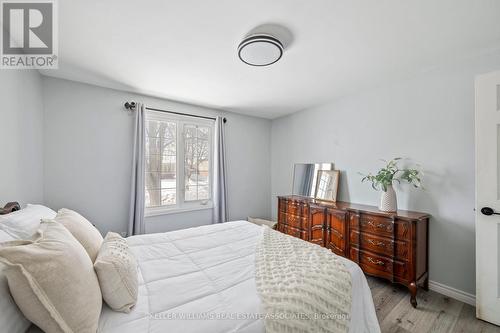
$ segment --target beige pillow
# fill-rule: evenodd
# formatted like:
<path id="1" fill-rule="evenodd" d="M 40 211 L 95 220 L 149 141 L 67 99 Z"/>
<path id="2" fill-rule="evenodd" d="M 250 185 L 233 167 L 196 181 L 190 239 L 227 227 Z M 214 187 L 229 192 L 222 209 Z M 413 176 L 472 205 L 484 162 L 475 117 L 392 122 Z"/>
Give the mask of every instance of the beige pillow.
<path id="1" fill-rule="evenodd" d="M 103 297 L 108 306 L 116 311 L 128 313 L 132 307 L 136 304 L 138 292 L 138 277 L 137 264 L 134 256 L 130 250 L 127 241 L 116 233 L 110 232 L 106 235 L 94 265 L 98 278 Z"/>
<path id="2" fill-rule="evenodd" d="M 19 333 L 24 333 L 31 324 L 24 316 L 11 296 L 8 286 L 7 278 L 4 272 L 5 268 L 4 264 L 0 262 L 0 332 Z"/>
<path id="3" fill-rule="evenodd" d="M 81 244 L 84 247 L 93 263 L 96 258 L 104 238 L 100 233 L 88 220 L 78 213 L 68 209 L 64 208 L 59 210 L 54 220 L 64 225 Z"/>
<path id="4" fill-rule="evenodd" d="M 96 333 L 102 305 L 102 297 L 96 275 L 91 260 L 81 245 L 70 233 L 65 227 L 58 223 L 50 222 L 43 222 L 32 240 L 20 240 L 0 244 L 0 261 L 6 265 L 5 272 L 12 297 L 25 316 L 29 320 L 46 332 L 88 332 Z"/>

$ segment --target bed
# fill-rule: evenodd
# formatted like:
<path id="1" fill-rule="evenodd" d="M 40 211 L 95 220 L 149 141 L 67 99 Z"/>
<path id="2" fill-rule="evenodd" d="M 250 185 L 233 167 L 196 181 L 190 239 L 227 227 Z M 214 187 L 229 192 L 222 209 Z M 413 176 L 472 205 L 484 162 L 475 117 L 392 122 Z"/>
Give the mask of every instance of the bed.
<path id="1" fill-rule="evenodd" d="M 273 267 L 272 272 L 282 273 L 281 268 L 270 265 L 272 261 L 289 268 L 301 266 L 299 261 L 294 262 L 289 258 L 306 258 L 307 269 L 319 270 L 323 267 L 332 268 L 327 261 L 340 261 L 340 266 L 324 275 L 329 277 L 341 273 L 343 277 L 340 281 L 350 285 L 345 294 L 350 299 L 345 308 L 350 317 L 350 321 L 343 321 L 343 331 L 356 332 L 380 332 L 371 294 L 366 279 L 358 265 L 327 250 L 261 226 L 244 221 L 236 221 L 164 233 L 150 234 L 128 237 L 126 241 L 136 260 L 139 285 L 137 302 L 130 313 L 112 311 L 104 302 L 100 316 L 97 309 L 95 318 L 99 319 L 97 331 L 105 333 L 160 332 L 205 333 L 232 332 L 255 333 L 269 331 L 269 321 L 262 317 L 270 313 L 263 308 L 269 305 L 262 293 L 262 265 Z M 22 211 L 0 217 L 0 242 L 23 238 L 34 233 L 40 226 L 40 218 L 53 219 L 57 213 L 42 205 L 29 205 Z M 30 324 L 15 305 L 9 294 L 6 280 L 0 268 L 0 294 L 9 297 L 0 297 L 1 326 L 9 331 L 24 332 Z M 268 256 L 262 261 L 262 245 L 266 235 L 275 235 L 271 243 L 282 249 L 281 241 L 286 239 L 299 245 L 292 256 Z M 330 294 L 320 293 L 327 304 L 334 304 L 343 290 L 336 289 Z M 314 276 L 307 270 L 302 284 L 309 289 L 314 288 Z M 308 249 L 323 251 L 324 258 L 305 256 Z M 316 322 L 308 323 L 299 318 L 300 324 L 309 332 Z M 28 332 L 41 332 L 33 324 Z M 302 304 L 294 310 L 306 312 Z M 284 281 L 278 273 L 278 285 Z M 281 289 L 277 295 L 283 297 Z M 17 206 L 13 207 L 9 211 L 15 211 Z M 284 330 L 271 330 L 278 333 Z"/>
<path id="2" fill-rule="evenodd" d="M 264 332 L 264 322 L 260 315 L 262 307 L 256 288 L 254 276 L 254 264 L 255 248 L 261 233 L 261 227 L 244 221 L 237 221 L 164 233 L 128 237 L 128 243 L 137 260 L 139 268 L 139 293 L 137 305 L 128 314 L 113 311 L 104 304 L 97 332 L 107 333 L 158 332 L 181 332 L 185 333 L 204 332 L 236 332 L 249 333 Z M 380 332 L 371 294 L 368 284 L 360 268 L 354 262 L 341 258 L 352 279 L 352 294 L 350 332 Z"/>

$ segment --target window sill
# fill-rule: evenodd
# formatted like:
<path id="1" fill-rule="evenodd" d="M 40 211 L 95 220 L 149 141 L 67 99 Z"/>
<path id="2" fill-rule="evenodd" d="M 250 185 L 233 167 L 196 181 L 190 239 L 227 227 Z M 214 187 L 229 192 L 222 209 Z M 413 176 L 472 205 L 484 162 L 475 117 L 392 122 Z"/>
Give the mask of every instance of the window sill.
<path id="1" fill-rule="evenodd" d="M 165 215 L 176 214 L 196 211 L 213 209 L 213 205 L 209 204 L 205 205 L 203 205 L 179 208 L 179 207 L 174 208 L 152 209 L 147 209 L 146 208 L 144 217 L 151 217 Z"/>

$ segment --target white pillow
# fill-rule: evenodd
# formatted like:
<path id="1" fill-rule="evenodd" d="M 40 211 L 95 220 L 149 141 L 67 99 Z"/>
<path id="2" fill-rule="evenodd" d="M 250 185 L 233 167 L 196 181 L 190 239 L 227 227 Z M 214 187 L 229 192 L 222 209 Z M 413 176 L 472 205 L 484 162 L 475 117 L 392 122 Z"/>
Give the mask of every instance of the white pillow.
<path id="1" fill-rule="evenodd" d="M 4 265 L 0 262 L 0 327 L 2 331 L 16 333 L 24 333 L 31 324 L 24 316 L 13 300 L 10 294 L 4 270 L 5 269 Z M 15 239 L 0 229 L 0 243 L 13 240 Z"/>
<path id="2" fill-rule="evenodd" d="M 94 264 L 94 268 L 97 274 L 103 298 L 110 308 L 116 311 L 128 313 L 137 302 L 138 290 L 138 273 L 136 260 L 129 248 L 126 240 L 116 233 L 109 232 L 106 236 Z"/>
<path id="3" fill-rule="evenodd" d="M 51 219 L 56 216 L 56 212 L 47 207 L 40 205 L 28 204 L 26 208 L 4 215 L 0 215 L 0 229 L 16 239 L 30 239 L 40 226 L 41 219 Z"/>

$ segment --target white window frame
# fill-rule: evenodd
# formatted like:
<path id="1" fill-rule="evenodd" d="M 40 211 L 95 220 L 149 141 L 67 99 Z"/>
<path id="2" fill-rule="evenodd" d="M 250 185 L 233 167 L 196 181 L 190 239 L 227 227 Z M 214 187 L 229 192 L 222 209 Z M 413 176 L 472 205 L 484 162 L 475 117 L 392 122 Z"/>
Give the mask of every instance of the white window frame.
<path id="1" fill-rule="evenodd" d="M 176 205 L 153 207 L 145 207 L 145 217 L 154 216 L 209 209 L 213 209 L 213 181 L 214 163 L 213 159 L 214 149 L 214 136 L 215 124 L 214 120 L 186 116 L 182 116 L 158 111 L 152 111 L 148 110 L 145 115 L 146 121 L 151 120 L 175 122 L 177 127 L 176 134 Z M 209 140 L 209 200 L 185 201 L 185 150 L 184 129 L 185 125 L 193 125 L 206 126 L 210 127 Z M 146 186 L 144 186 L 144 191 L 146 191 Z"/>

